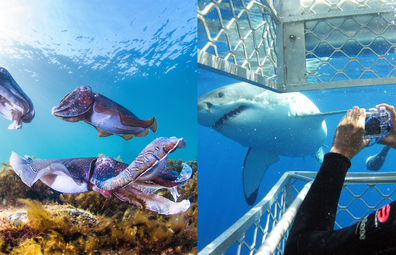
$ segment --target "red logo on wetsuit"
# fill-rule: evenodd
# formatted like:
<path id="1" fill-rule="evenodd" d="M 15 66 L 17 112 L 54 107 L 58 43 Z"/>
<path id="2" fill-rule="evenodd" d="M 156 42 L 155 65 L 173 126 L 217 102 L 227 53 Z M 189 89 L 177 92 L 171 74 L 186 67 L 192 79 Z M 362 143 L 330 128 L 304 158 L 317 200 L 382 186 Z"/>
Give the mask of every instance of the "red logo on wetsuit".
<path id="1" fill-rule="evenodd" d="M 390 212 L 390 205 L 388 204 L 379 209 L 377 213 L 377 217 L 378 221 L 382 223 L 386 222 L 389 216 Z"/>

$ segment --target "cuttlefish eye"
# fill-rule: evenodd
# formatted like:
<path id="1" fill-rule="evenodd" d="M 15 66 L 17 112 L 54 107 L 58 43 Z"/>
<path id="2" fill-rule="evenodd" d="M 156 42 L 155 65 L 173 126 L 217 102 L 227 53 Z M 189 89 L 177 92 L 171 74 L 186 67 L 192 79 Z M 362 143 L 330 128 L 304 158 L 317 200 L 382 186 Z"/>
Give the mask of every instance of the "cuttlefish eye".
<path id="1" fill-rule="evenodd" d="M 79 89 L 79 91 L 83 92 L 88 91 L 89 91 L 92 89 L 88 86 L 80 86 Z"/>

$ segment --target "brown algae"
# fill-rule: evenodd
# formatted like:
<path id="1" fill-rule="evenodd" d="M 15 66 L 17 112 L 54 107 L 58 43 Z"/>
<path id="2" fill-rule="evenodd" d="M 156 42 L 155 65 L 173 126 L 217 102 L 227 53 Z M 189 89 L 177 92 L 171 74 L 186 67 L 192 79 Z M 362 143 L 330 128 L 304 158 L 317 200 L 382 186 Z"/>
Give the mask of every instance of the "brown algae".
<path id="1" fill-rule="evenodd" d="M 197 165 L 196 161 L 185 162 L 193 168 L 193 176 L 179 190 L 180 195 L 179 200 L 186 199 L 191 200 L 191 207 L 187 212 L 175 215 L 161 215 L 121 201 L 114 197 L 107 199 L 94 191 L 78 194 L 61 194 L 52 190 L 39 181 L 29 189 L 5 162 L 0 172 L 0 195 L 2 199 L 0 206 L 0 254 L 129 254 L 197 254 L 197 248 L 195 244 L 197 240 Z M 174 160 L 168 159 L 168 170 L 180 172 L 182 168 L 182 160 Z M 171 198 L 170 192 L 161 190 L 157 194 Z"/>

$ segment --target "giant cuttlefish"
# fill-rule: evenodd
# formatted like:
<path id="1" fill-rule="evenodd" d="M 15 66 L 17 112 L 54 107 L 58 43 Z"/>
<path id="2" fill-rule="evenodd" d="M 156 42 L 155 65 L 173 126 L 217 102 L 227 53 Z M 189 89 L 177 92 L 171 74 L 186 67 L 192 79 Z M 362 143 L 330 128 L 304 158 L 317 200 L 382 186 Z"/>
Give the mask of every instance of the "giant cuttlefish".
<path id="1" fill-rule="evenodd" d="M 141 137 L 147 136 L 150 128 L 155 133 L 157 129 L 157 122 L 155 117 L 145 120 L 141 120 L 134 114 L 124 107 L 104 96 L 98 93 L 92 91 L 91 87 L 87 86 L 80 86 L 65 96 L 57 106 L 53 107 L 52 112 L 53 115 L 63 120 L 71 122 L 77 122 L 81 120 L 95 127 L 99 137 L 106 137 L 112 135 L 118 135 L 127 140 L 132 139 L 134 136 Z"/>
<path id="2" fill-rule="evenodd" d="M 29 123 L 34 119 L 35 113 L 34 108 L 32 102 L 28 96 L 24 92 L 6 69 L 0 66 L 0 114 L 4 116 L 7 120 L 8 119 L 14 122 L 9 125 L 8 129 L 20 129 L 22 126 L 22 122 Z"/>
<path id="3" fill-rule="evenodd" d="M 175 137 L 167 138 L 162 137 L 156 139 L 147 146 L 129 166 L 126 164 L 108 157 L 91 157 L 56 159 L 34 160 L 26 155 L 24 159 L 12 151 L 10 159 L 10 163 L 14 171 L 29 188 L 39 179 L 49 187 L 60 192 L 67 193 L 82 193 L 92 190 L 101 194 L 106 197 L 111 197 L 113 193 L 119 199 L 165 215 L 174 214 L 187 211 L 191 204 L 187 199 L 180 202 L 173 202 L 164 197 L 154 194 L 157 190 L 165 188 L 170 191 L 175 201 L 179 195 L 177 187 L 187 181 L 192 176 L 192 171 L 191 167 L 183 163 L 183 169 L 179 175 L 177 172 L 166 170 L 168 154 L 179 148 L 187 146 L 183 138 L 179 139 Z"/>

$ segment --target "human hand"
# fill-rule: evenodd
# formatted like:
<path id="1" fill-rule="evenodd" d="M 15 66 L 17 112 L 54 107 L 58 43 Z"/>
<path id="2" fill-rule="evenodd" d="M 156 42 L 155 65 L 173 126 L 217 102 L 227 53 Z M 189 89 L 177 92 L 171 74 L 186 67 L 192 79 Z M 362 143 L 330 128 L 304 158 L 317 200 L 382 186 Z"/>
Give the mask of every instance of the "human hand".
<path id="1" fill-rule="evenodd" d="M 386 104 L 380 104 L 375 107 L 377 108 L 384 107 L 390 112 L 391 122 L 391 128 L 388 136 L 383 138 L 379 141 L 378 140 L 378 144 L 381 144 L 389 146 L 395 149 L 396 149 L 396 116 L 395 109 L 393 106 Z"/>
<path id="2" fill-rule="evenodd" d="M 368 145 L 371 139 L 364 139 L 365 121 L 365 115 L 366 117 L 365 109 L 360 109 L 356 105 L 353 109 L 348 111 L 346 115 L 342 119 L 338 125 L 333 139 L 333 144 L 330 152 L 339 153 L 349 158 L 350 160 L 364 148 Z"/>

